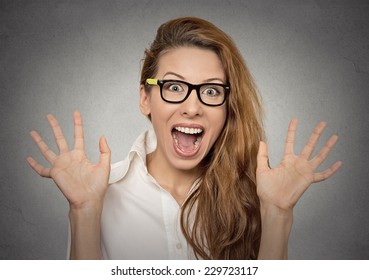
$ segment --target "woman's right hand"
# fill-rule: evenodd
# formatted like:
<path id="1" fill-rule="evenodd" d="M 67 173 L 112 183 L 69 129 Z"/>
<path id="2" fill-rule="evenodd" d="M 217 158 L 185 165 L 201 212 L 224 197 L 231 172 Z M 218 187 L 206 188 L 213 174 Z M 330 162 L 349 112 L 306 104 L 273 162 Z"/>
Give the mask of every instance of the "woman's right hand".
<path id="1" fill-rule="evenodd" d="M 44 158 L 51 164 L 50 168 L 44 167 L 31 157 L 26 158 L 29 164 L 41 177 L 52 178 L 69 202 L 71 209 L 82 209 L 97 205 L 102 206 L 104 196 L 107 188 L 110 171 L 110 163 L 111 153 L 106 141 L 105 137 L 101 137 L 99 142 L 100 154 L 99 160 L 97 164 L 91 163 L 87 158 L 84 145 L 84 135 L 81 114 L 78 112 L 74 112 L 74 149 L 70 150 L 69 149 L 61 128 L 55 117 L 47 114 L 47 118 L 52 128 L 59 151 L 59 155 L 55 154 L 47 145 L 36 131 L 31 131 L 30 135 L 39 148 Z"/>

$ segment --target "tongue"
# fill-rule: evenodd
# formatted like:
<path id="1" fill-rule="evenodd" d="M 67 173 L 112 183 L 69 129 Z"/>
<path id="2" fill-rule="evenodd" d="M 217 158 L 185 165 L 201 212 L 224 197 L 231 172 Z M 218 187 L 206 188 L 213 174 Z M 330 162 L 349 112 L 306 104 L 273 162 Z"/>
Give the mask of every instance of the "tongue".
<path id="1" fill-rule="evenodd" d="M 194 144 L 197 139 L 197 135 L 186 134 L 177 131 L 175 132 L 178 143 L 177 147 L 178 146 L 183 152 L 192 152 L 195 148 Z"/>

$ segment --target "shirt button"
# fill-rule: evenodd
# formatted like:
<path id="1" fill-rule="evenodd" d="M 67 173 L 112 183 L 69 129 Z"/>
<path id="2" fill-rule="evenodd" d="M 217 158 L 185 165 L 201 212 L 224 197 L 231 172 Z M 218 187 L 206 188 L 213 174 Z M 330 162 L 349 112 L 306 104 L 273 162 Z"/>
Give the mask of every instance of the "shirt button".
<path id="1" fill-rule="evenodd" d="M 179 251 L 182 247 L 181 243 L 177 243 L 176 246 L 176 247 Z"/>

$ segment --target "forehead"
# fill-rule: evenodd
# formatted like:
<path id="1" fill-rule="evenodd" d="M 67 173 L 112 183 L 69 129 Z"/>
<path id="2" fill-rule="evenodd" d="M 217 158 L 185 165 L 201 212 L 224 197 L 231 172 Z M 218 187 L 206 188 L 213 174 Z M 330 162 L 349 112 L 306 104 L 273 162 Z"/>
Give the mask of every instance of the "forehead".
<path id="1" fill-rule="evenodd" d="M 180 47 L 169 50 L 160 56 L 158 63 L 158 68 L 157 75 L 159 79 L 166 78 L 174 73 L 180 75 L 188 81 L 195 83 L 199 83 L 205 80 L 217 78 L 224 82 L 225 78 L 225 73 L 221 62 L 217 54 L 211 50 L 194 47 Z"/>

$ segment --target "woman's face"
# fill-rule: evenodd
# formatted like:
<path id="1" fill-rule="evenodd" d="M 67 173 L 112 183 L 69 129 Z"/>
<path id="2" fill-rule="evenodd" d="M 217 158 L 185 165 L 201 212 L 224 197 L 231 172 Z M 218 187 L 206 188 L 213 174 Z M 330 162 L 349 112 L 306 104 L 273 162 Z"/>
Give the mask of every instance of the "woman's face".
<path id="1" fill-rule="evenodd" d="M 161 164 L 168 164 L 173 167 L 180 170 L 190 170 L 198 166 L 198 165 L 207 154 L 220 134 L 224 126 L 227 112 L 225 104 L 215 107 L 208 106 L 200 102 L 194 89 L 190 95 L 183 103 L 175 104 L 165 102 L 160 95 L 160 86 L 152 86 L 150 93 L 145 92 L 143 85 L 140 92 L 140 103 L 141 111 L 146 115 L 151 114 L 151 120 L 157 136 L 157 148 L 155 152 L 156 156 L 161 159 Z M 215 52 L 194 47 L 180 47 L 171 50 L 165 53 L 160 57 L 158 65 L 158 71 L 156 77 L 151 77 L 161 80 L 165 80 L 172 79 L 185 81 L 194 84 L 208 83 L 206 82 L 225 84 L 226 80 L 225 73 L 220 60 Z"/>

